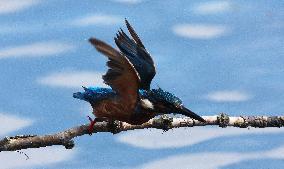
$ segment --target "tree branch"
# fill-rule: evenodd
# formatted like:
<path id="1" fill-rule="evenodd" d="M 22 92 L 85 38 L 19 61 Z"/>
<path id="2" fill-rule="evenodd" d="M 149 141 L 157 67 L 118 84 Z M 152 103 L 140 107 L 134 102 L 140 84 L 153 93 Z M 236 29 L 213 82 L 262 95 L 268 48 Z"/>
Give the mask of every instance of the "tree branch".
<path id="1" fill-rule="evenodd" d="M 224 128 L 228 126 L 243 128 L 252 127 L 260 128 L 271 127 L 279 127 L 279 128 L 284 126 L 284 116 L 250 116 L 230 117 L 222 112 L 220 115 L 210 116 L 203 116 L 207 123 L 200 122 L 187 117 L 181 118 L 174 118 L 166 116 L 161 116 L 161 117 L 152 119 L 145 123 L 141 125 L 131 125 L 127 123 L 118 121 L 108 122 L 99 122 L 95 124 L 93 133 L 102 132 L 111 132 L 114 134 L 124 131 L 137 129 L 154 128 L 158 129 L 162 129 L 166 131 L 173 128 L 198 126 L 215 125 Z M 6 137 L 0 141 L 0 151 L 12 151 L 30 148 L 36 148 L 49 146 L 56 145 L 63 145 L 67 149 L 71 149 L 74 147 L 74 143 L 73 138 L 87 134 L 89 134 L 88 131 L 89 124 L 83 124 L 83 125 L 71 128 L 61 132 L 53 134 L 40 136 L 34 135 L 19 135 L 12 137 Z"/>

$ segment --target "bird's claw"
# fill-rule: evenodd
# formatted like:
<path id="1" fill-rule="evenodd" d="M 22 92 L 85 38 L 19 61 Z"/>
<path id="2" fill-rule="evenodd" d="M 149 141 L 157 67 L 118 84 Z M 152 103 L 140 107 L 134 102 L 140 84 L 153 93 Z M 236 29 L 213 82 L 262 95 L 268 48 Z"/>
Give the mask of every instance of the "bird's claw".
<path id="1" fill-rule="evenodd" d="M 94 130 L 94 126 L 96 122 L 94 118 L 94 120 L 89 116 L 87 116 L 90 122 L 90 124 L 88 130 L 90 136 L 91 136 Z"/>
<path id="2" fill-rule="evenodd" d="M 87 116 L 90 122 L 92 122 L 94 120 L 89 116 Z"/>

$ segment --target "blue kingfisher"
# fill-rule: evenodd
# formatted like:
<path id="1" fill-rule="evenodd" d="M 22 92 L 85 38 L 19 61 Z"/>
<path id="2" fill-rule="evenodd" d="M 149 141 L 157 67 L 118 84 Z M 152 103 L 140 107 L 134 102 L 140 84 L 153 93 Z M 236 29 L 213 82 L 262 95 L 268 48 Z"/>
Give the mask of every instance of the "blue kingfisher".
<path id="1" fill-rule="evenodd" d="M 94 124 L 99 121 L 106 120 L 119 120 L 130 124 L 137 125 L 144 123 L 156 116 L 162 114 L 168 114 L 172 113 L 181 114 L 205 123 L 204 119 L 195 113 L 183 106 L 182 101 L 172 93 L 165 91 L 160 88 L 156 89 L 150 89 L 151 82 L 156 73 L 155 65 L 152 58 L 129 22 L 125 19 L 127 28 L 132 38 L 130 38 L 121 28 L 118 32 L 114 40 L 119 50 L 113 48 L 104 42 L 95 38 L 90 38 L 89 41 L 96 49 L 108 58 L 107 65 L 109 69 L 107 70 L 106 74 L 102 76 L 104 83 L 110 86 L 112 88 L 88 87 L 89 88 L 83 87 L 84 92 L 78 92 L 73 94 L 73 97 L 89 102 L 93 109 L 93 114 L 97 117 L 93 120 L 89 117 L 91 123 L 89 127 L 89 132 L 92 133 Z"/>

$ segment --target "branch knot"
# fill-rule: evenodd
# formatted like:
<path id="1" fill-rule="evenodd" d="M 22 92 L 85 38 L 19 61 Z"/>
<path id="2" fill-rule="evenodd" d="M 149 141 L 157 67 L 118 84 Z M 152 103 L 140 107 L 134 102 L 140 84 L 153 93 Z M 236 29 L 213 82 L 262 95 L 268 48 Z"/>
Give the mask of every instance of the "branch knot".
<path id="1" fill-rule="evenodd" d="M 115 120 L 113 121 L 109 121 L 108 123 L 108 127 L 109 131 L 113 134 L 117 134 L 117 133 L 121 132 L 121 129 L 123 125 L 121 121 Z"/>
<path id="2" fill-rule="evenodd" d="M 284 118 L 276 116 L 272 116 L 267 118 L 267 123 L 270 124 L 271 127 L 279 127 L 279 128 L 283 126 L 284 124 Z"/>
<path id="3" fill-rule="evenodd" d="M 156 119 L 153 120 L 153 126 L 155 126 L 155 128 L 160 129 L 164 130 L 162 131 L 167 131 L 172 128 L 173 128 L 172 124 L 173 120 L 173 118 L 166 115 L 162 115 L 160 118 Z"/>
<path id="4" fill-rule="evenodd" d="M 72 140 L 66 140 L 68 141 L 64 141 L 63 144 L 66 149 L 72 149 L 75 145 L 74 141 Z"/>
<path id="5" fill-rule="evenodd" d="M 230 120 L 228 115 L 224 113 L 222 113 L 218 116 L 217 117 L 217 121 L 219 125 L 219 127 L 226 128 L 228 126 L 229 122 L 229 120 Z"/>

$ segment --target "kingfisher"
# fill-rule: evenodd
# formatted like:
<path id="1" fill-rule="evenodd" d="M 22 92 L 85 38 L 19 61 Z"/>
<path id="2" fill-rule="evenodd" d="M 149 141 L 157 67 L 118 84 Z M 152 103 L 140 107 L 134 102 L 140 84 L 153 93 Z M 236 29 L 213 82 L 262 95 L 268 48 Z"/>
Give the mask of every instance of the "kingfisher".
<path id="1" fill-rule="evenodd" d="M 125 19 L 126 26 L 131 36 L 131 39 L 121 28 L 118 32 L 114 40 L 119 50 L 115 49 L 106 43 L 96 38 L 90 38 L 89 41 L 99 52 L 106 56 L 108 60 L 106 64 L 108 67 L 106 74 L 102 76 L 103 82 L 112 88 L 90 87 L 83 87 L 84 91 L 75 93 L 74 92 L 73 97 L 79 99 L 89 102 L 92 106 L 95 119 L 90 118 L 89 132 L 91 135 L 95 123 L 100 121 L 111 120 L 117 120 L 129 123 L 129 124 L 138 125 L 142 124 L 148 121 L 152 118 L 158 115 L 174 113 L 175 114 L 181 114 L 202 122 L 206 122 L 203 118 L 185 107 L 180 98 L 171 93 L 160 88 L 156 89 L 150 89 L 151 82 L 156 73 L 154 61 L 135 31 L 128 21 Z"/>

